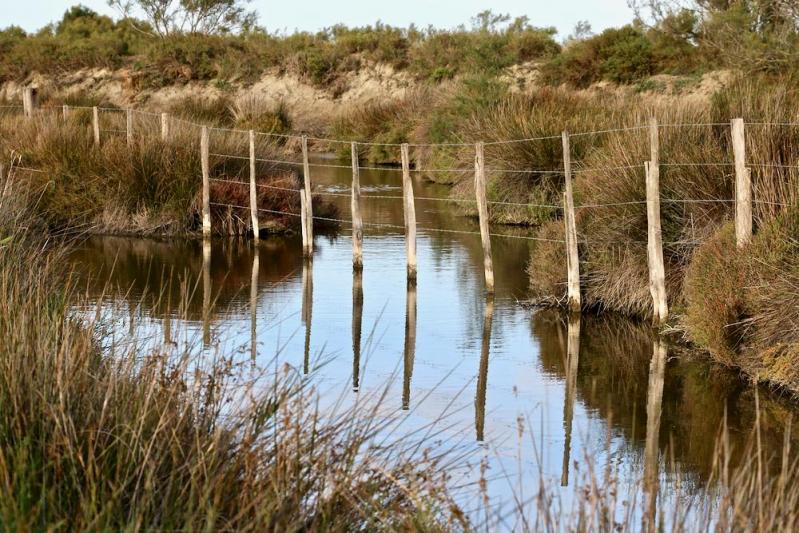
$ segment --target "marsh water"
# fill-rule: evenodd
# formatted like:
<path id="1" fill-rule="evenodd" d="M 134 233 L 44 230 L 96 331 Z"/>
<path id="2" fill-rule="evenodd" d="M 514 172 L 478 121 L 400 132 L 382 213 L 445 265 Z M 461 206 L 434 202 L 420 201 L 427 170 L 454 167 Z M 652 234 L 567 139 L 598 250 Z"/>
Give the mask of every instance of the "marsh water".
<path id="1" fill-rule="evenodd" d="M 93 299 L 129 308 L 129 317 L 156 338 L 172 343 L 176 331 L 190 332 L 182 338 L 210 357 L 223 352 L 265 367 L 286 362 L 303 374 L 334 402 L 353 402 L 359 397 L 386 389 L 383 408 L 403 413 L 402 429 L 417 438 L 421 427 L 438 442 L 471 450 L 472 475 L 489 477 L 491 498 L 507 500 L 521 489 L 528 498 L 539 485 L 539 473 L 566 494 L 589 465 L 602 470 L 609 466 L 629 483 L 645 475 L 660 482 L 660 493 L 668 495 L 676 485 L 699 491 L 709 479 L 718 429 L 726 413 L 734 449 L 743 449 L 755 421 L 755 392 L 733 373 L 681 355 L 681 351 L 655 340 L 648 327 L 607 314 L 570 320 L 556 312 L 527 310 L 518 303 L 527 296 L 530 241 L 522 238 L 493 237 L 496 294 L 488 299 L 484 291 L 481 246 L 476 224 L 450 203 L 417 199 L 418 239 L 418 281 L 415 287 L 407 285 L 403 229 L 369 224 L 403 225 L 400 174 L 393 169 L 361 172 L 365 229 L 363 274 L 352 274 L 350 228 L 329 229 L 316 235 L 313 262 L 303 261 L 299 235 L 269 237 L 255 247 L 247 240 L 213 240 L 209 248 L 198 242 L 99 237 L 87 239 L 70 255 L 71 266 Z M 763 440 L 776 451 L 782 446 L 784 422 L 790 415 L 790 405 L 768 395 L 761 395 Z M 316 192 L 344 192 L 352 179 L 347 169 L 320 169 L 314 173 Z M 444 198 L 447 188 L 416 180 L 416 197 Z M 345 195 L 325 197 L 338 205 L 343 219 L 349 218 L 349 200 Z M 120 321 L 111 334 L 124 338 L 129 327 Z M 501 228 L 496 231 L 523 238 L 525 231 Z M 482 457 L 487 461 L 488 473 L 476 473 Z M 182 290 L 190 293 L 179 311 Z M 433 231 L 429 228 L 456 230 L 463 233 Z"/>

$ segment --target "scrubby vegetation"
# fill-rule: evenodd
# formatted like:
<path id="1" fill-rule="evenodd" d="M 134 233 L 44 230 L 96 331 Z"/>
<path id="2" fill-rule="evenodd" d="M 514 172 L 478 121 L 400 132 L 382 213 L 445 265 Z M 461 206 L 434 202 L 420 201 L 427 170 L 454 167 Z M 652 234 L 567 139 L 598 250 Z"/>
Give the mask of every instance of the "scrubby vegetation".
<path id="1" fill-rule="evenodd" d="M 639 82 L 654 74 L 690 74 L 724 67 L 771 73 L 795 70 L 799 65 L 799 34 L 792 4 L 775 0 L 724 2 L 696 0 L 678 9 L 658 1 L 648 3 L 653 9 L 639 15 L 632 24 L 593 35 L 586 26 L 562 44 L 555 40 L 555 29 L 536 27 L 526 16 L 514 19 L 487 11 L 477 15 L 469 28 L 464 26 L 451 30 L 400 28 L 381 24 L 352 28 L 340 24 L 315 33 L 301 32 L 288 35 L 269 34 L 247 19 L 233 28 L 198 25 L 195 29 L 164 31 L 157 18 L 144 21 L 131 18 L 113 20 L 80 6 L 72 7 L 59 22 L 30 35 L 15 26 L 0 31 L 0 81 L 20 80 L 32 72 L 55 73 L 86 67 L 130 68 L 138 85 L 153 87 L 194 80 L 247 83 L 258 79 L 268 67 L 300 76 L 308 82 L 340 92 L 343 74 L 357 71 L 366 64 L 385 64 L 435 83 L 465 75 L 497 75 L 509 66 L 532 62 L 539 63 L 545 82 L 583 87 L 602 80 L 623 83 Z"/>

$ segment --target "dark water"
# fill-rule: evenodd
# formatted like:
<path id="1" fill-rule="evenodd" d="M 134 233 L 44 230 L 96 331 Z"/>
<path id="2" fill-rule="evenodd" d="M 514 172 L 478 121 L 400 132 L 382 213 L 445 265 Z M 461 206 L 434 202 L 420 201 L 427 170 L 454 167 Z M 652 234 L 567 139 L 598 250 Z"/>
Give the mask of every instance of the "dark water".
<path id="1" fill-rule="evenodd" d="M 493 239 L 497 295 L 485 297 L 479 235 L 428 231 L 424 227 L 476 232 L 476 223 L 461 216 L 452 204 L 418 200 L 418 285 L 410 288 L 407 283 L 402 229 L 365 227 L 363 276 L 352 275 L 349 228 L 317 235 L 313 263 L 302 260 L 300 236 L 267 238 L 256 248 L 244 240 L 216 240 L 205 250 L 200 242 L 172 242 L 106 237 L 87 240 L 71 257 L 72 265 L 94 299 L 127 304 L 131 318 L 160 338 L 171 341 L 175 331 L 190 332 L 185 338 L 212 354 L 223 350 L 268 366 L 276 358 L 310 375 L 321 391 L 338 399 L 342 390 L 350 400 L 390 384 L 385 409 L 409 411 L 403 427 L 410 431 L 438 421 L 437 440 L 472 447 L 489 461 L 492 497 L 507 499 L 514 492 L 534 493 L 541 472 L 554 486 L 574 486 L 575 469 L 586 469 L 589 457 L 597 470 L 612 466 L 622 480 L 631 482 L 644 476 L 661 483 L 660 493 L 668 495 L 678 481 L 683 490 L 699 491 L 709 479 L 718 429 L 726 411 L 733 449 L 741 452 L 753 428 L 755 393 L 730 372 L 682 357 L 676 349 L 655 342 L 649 328 L 614 316 L 584 316 L 578 322 L 551 311 L 531 312 L 517 303 L 526 296 L 529 240 L 497 237 Z M 362 171 L 363 214 L 365 222 L 403 225 L 401 200 L 376 196 L 397 196 L 401 191 L 398 171 Z M 788 404 L 767 395 L 761 397 L 764 442 L 777 453 L 783 442 L 783 427 L 791 412 Z M 314 173 L 318 192 L 338 192 L 349 185 L 350 173 L 337 169 Z M 417 181 L 416 197 L 445 197 L 445 188 Z M 341 208 L 342 218 L 348 218 L 348 197 L 329 196 Z M 187 322 L 175 325 L 175 316 L 188 316 Z M 504 232 L 524 237 L 524 232 L 500 228 Z M 521 416 L 525 437 L 517 437 Z"/>

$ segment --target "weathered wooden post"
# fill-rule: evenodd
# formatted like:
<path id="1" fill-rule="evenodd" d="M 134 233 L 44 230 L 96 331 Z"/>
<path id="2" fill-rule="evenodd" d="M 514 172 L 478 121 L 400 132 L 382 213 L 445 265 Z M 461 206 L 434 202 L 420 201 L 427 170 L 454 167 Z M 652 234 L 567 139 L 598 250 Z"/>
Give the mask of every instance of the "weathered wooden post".
<path id="1" fill-rule="evenodd" d="M 133 142 L 133 110 L 129 108 L 126 111 L 126 141 L 128 146 L 131 146 Z"/>
<path id="2" fill-rule="evenodd" d="M 406 238 L 407 273 L 409 280 L 416 280 L 417 276 L 416 243 L 416 220 L 413 187 L 410 172 L 409 145 L 405 142 L 401 147 L 402 176 L 404 207 L 404 218 Z"/>
<path id="3" fill-rule="evenodd" d="M 299 189 L 300 205 L 300 222 L 302 239 L 303 249 L 303 254 L 305 257 L 308 247 L 308 234 L 307 213 L 307 205 L 304 189 Z"/>
<path id="4" fill-rule="evenodd" d="M 161 128 L 161 138 L 162 142 L 167 142 L 169 138 L 169 115 L 163 111 L 161 114 L 160 126 Z"/>
<path id="5" fill-rule="evenodd" d="M 303 222 L 306 226 L 307 241 L 305 241 L 305 247 L 304 254 L 308 257 L 313 256 L 313 216 L 312 195 L 311 178 L 309 158 L 307 136 L 303 134 L 302 139 L 302 149 L 304 181 L 305 207 L 305 218 Z"/>
<path id="6" fill-rule="evenodd" d="M 23 90 L 23 113 L 26 118 L 33 118 L 33 117 L 38 106 L 38 92 L 37 88 L 31 87 L 25 87 Z"/>
<path id="7" fill-rule="evenodd" d="M 475 192 L 478 210 L 479 223 L 484 259 L 484 269 L 486 288 L 487 292 L 492 293 L 494 290 L 494 276 L 490 236 L 489 223 L 489 216 L 486 195 L 486 185 L 484 151 L 484 143 L 477 142 L 475 152 Z"/>
<path id="8" fill-rule="evenodd" d="M 360 204 L 359 157 L 357 143 L 353 142 L 351 146 L 352 181 L 351 200 L 352 236 L 353 268 L 359 270 L 363 268 L 363 223 L 361 213 Z"/>
<path id="9" fill-rule="evenodd" d="M 249 130 L 249 152 L 250 174 L 250 182 L 249 186 L 250 200 L 251 222 L 254 241 L 258 242 L 260 237 L 259 233 L 260 229 L 258 215 L 258 199 L 257 194 L 256 171 L 255 136 L 254 130 Z"/>
<path id="10" fill-rule="evenodd" d="M 568 132 L 563 132 L 562 137 L 565 185 L 564 200 L 564 214 L 567 254 L 568 288 L 568 306 L 571 311 L 576 312 L 581 311 L 580 274 L 578 248 L 573 196 L 570 150 L 570 140 Z"/>
<path id="11" fill-rule="evenodd" d="M 201 156 L 202 178 L 202 231 L 204 237 L 210 237 L 211 233 L 210 202 L 210 173 L 209 150 L 209 132 L 207 126 L 202 126 L 201 133 Z"/>
<path id="12" fill-rule="evenodd" d="M 653 322 L 657 324 L 664 323 L 668 317 L 668 304 L 665 283 L 665 274 L 660 213 L 659 186 L 659 176 L 651 162 L 645 162 L 647 205 L 647 218 L 648 232 L 647 249 L 650 283 L 650 291 L 653 301 Z"/>
<path id="13" fill-rule="evenodd" d="M 69 105 L 64 104 L 62 107 L 62 116 L 63 120 L 66 124 L 67 120 L 68 122 L 70 110 Z"/>
<path id="14" fill-rule="evenodd" d="M 653 300 L 653 322 L 662 323 L 668 319 L 668 303 L 665 282 L 665 276 L 660 209 L 659 176 L 659 140 L 658 123 L 653 117 L 650 121 L 650 139 L 651 161 L 645 163 L 648 231 L 648 259 L 650 279 L 650 290 Z"/>
<path id="15" fill-rule="evenodd" d="M 750 242 L 752 235 L 753 220 L 752 213 L 752 196 L 751 171 L 746 166 L 745 129 L 743 118 L 732 119 L 732 142 L 734 154 L 736 181 L 736 196 L 735 203 L 736 211 L 735 222 L 737 247 L 741 248 Z"/>
<path id="16" fill-rule="evenodd" d="M 92 109 L 92 126 L 93 130 L 94 144 L 100 146 L 100 133 L 99 110 L 95 105 Z"/>

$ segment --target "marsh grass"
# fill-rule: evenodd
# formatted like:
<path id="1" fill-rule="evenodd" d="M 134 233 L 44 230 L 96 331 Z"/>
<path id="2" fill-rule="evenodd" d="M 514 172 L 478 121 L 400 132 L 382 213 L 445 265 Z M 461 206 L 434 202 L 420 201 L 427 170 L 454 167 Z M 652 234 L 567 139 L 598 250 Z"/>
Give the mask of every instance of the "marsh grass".
<path id="1" fill-rule="evenodd" d="M 52 229 L 69 229 L 99 233 L 150 235 L 190 235 L 198 231 L 201 206 L 200 128 L 179 119 L 173 119 L 168 142 L 162 142 L 154 124 L 138 123 L 133 145 L 128 146 L 124 135 L 114 134 L 112 130 L 124 122 L 124 114 L 107 112 L 102 115 L 102 145 L 96 148 L 90 132 L 90 111 L 74 109 L 65 124 L 59 113 L 43 113 L 34 120 L 21 123 L 12 117 L 1 120 L 0 128 L 4 135 L 0 144 L 3 160 L 17 159 L 22 162 L 16 174 L 30 189 L 41 191 L 34 208 Z M 221 204 L 212 208 L 213 231 L 218 234 L 238 235 L 252 233 L 247 208 L 249 204 L 249 183 L 248 141 L 245 133 L 212 130 L 212 152 L 235 157 L 212 156 L 211 177 L 221 180 L 212 182 L 212 202 Z M 296 170 L 281 164 L 259 161 L 256 167 L 259 209 L 299 214 L 299 195 L 290 191 L 299 189 L 299 180 Z M 260 159 L 279 160 L 285 149 L 277 143 L 260 142 L 258 155 Z M 298 226 L 298 216 L 278 215 L 268 227 L 273 231 L 284 231 Z M 319 215 L 335 217 L 334 209 L 317 198 L 313 201 Z M 233 210 L 224 205 L 243 206 Z"/>

